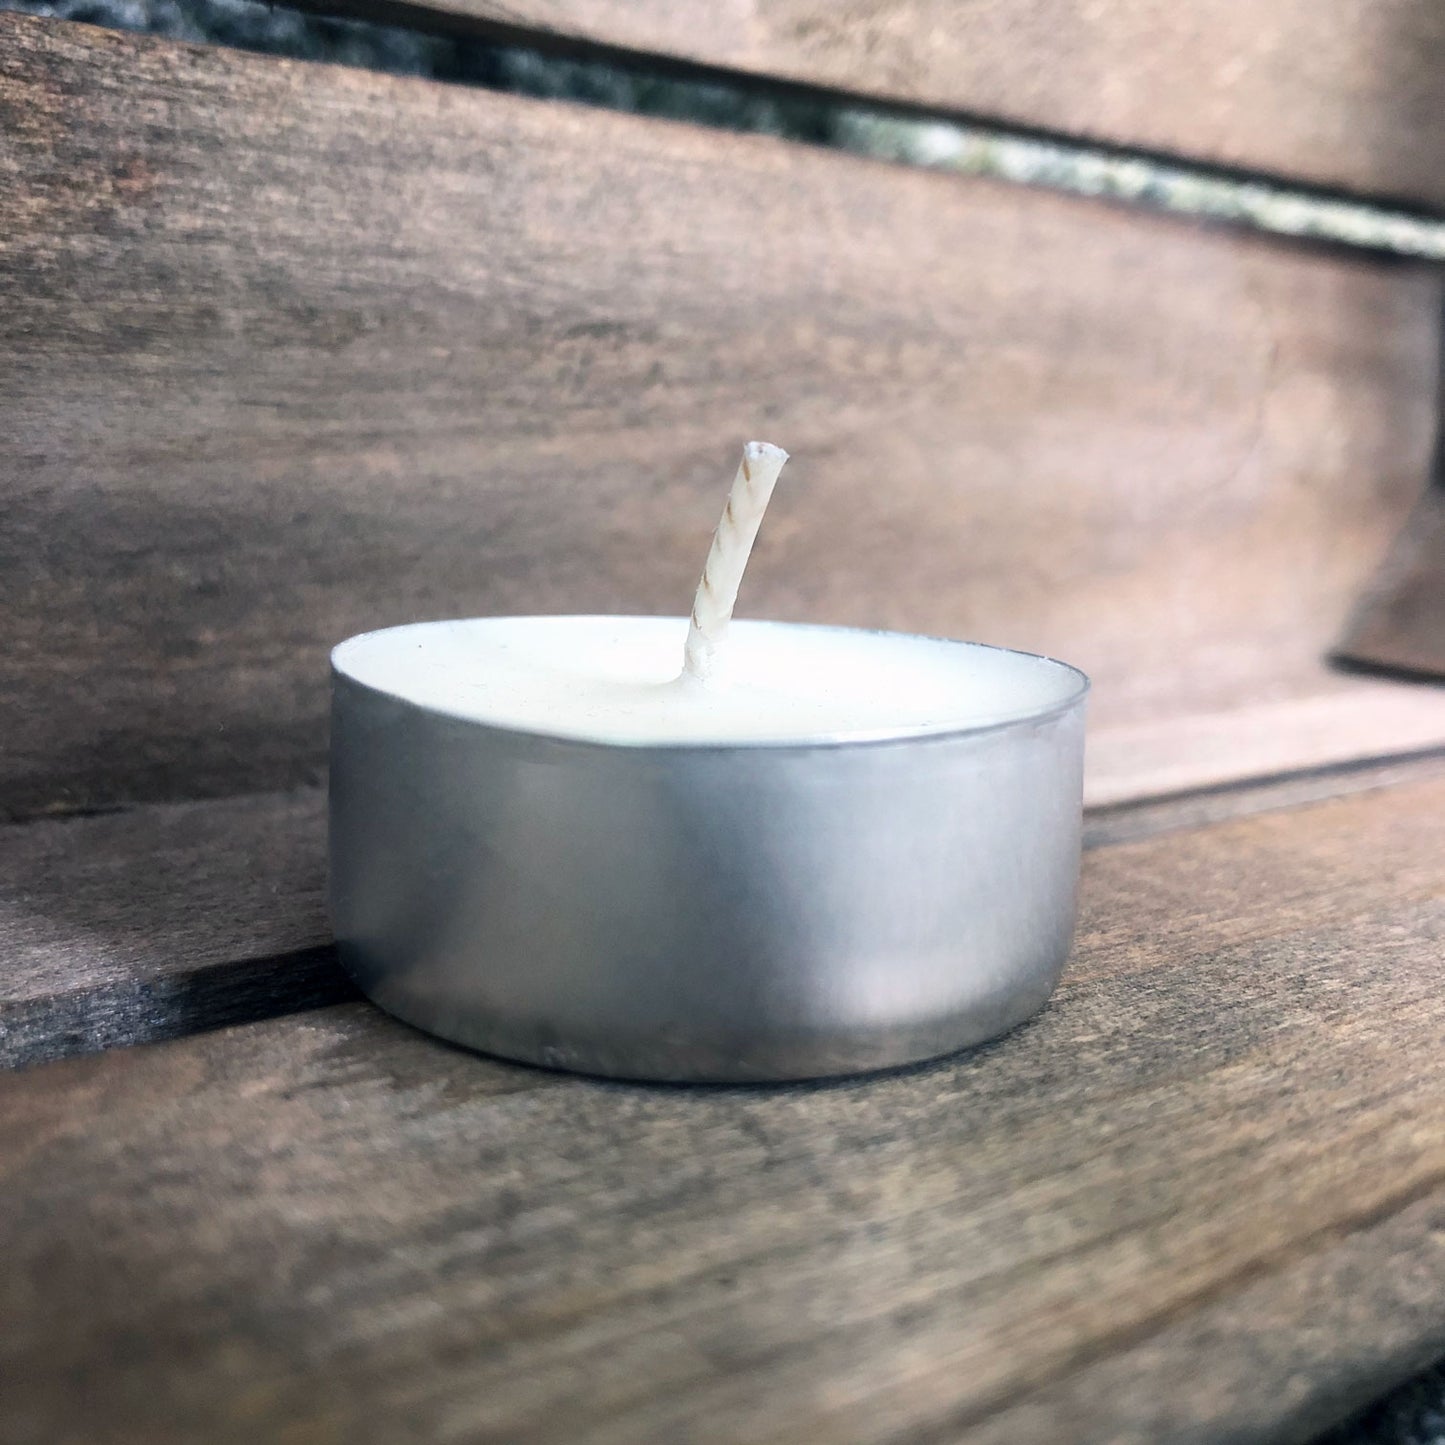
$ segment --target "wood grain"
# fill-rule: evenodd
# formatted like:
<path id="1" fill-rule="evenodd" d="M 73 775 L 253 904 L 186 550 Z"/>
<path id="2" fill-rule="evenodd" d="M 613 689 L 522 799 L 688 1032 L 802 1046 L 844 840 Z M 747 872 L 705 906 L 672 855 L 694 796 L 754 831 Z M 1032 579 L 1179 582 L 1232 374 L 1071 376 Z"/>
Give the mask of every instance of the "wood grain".
<path id="1" fill-rule="evenodd" d="M 1240 778 L 1259 778 L 1431 749 L 1444 742 L 1445 690 L 1416 681 L 1349 675 L 1322 675 L 1304 696 L 1269 698 L 1267 678 L 1260 689 L 1266 696 L 1235 699 L 1232 706 L 1131 722 L 1111 717 L 1091 732 L 1086 749 L 1085 800 L 1096 806 L 1168 796 L 1229 783 Z"/>
<path id="2" fill-rule="evenodd" d="M 325 820 L 322 794 L 309 792 L 188 804 L 153 805 L 114 815 L 0 827 L 0 1068 L 94 1050 L 160 1039 L 333 1002 L 355 995 L 335 961 L 325 907 Z"/>
<path id="3" fill-rule="evenodd" d="M 194 803 L 143 805 L 117 814 L 0 826 L 0 1068 L 12 1068 L 112 1048 L 157 1041 L 315 1007 L 356 996 L 336 962 L 325 904 L 325 796 L 319 789 Z M 1090 811 L 1085 823 L 1085 847 L 1099 847 L 1362 791 L 1445 776 L 1445 752 L 1377 764 L 1316 770 L 1266 783 L 1231 787 L 1191 796 Z"/>
<path id="4" fill-rule="evenodd" d="M 305 8 L 467 31 L 544 48 L 605 47 L 1014 124 L 1276 175 L 1353 192 L 1445 205 L 1445 15 L 1433 0 L 1198 0 L 1119 0 L 1085 6 L 1058 0 L 712 0 L 708 4 L 655 0 L 308 0 Z"/>
<path id="5" fill-rule="evenodd" d="M 0 1437 L 15 1442 L 482 1439 L 626 1442 L 1293 1439 L 1321 1426 L 1445 1345 L 1445 1002 L 1438 988 L 1445 896 L 1440 867 L 1445 779 L 1100 850 L 1087 856 L 1078 954 L 1051 1008 L 1001 1043 L 934 1067 L 832 1086 L 692 1090 L 597 1083 L 508 1066 L 434 1043 L 358 1004 L 23 1072 L 1 1079 L 0 1374 L 8 1383 Z"/>
<path id="6" fill-rule="evenodd" d="M 1262 778 L 1181 792 L 1158 798 L 1141 797 L 1117 804 L 1100 804 L 1085 809 L 1082 844 L 1086 850 L 1137 841 L 1171 832 L 1191 830 L 1261 813 L 1295 809 L 1348 796 L 1445 777 L 1445 749 L 1433 748 L 1388 759 L 1361 759 L 1306 768 Z"/>
<path id="7" fill-rule="evenodd" d="M 1426 494 L 1408 520 L 1350 620 L 1335 653 L 1344 660 L 1374 668 L 1389 669 L 1436 679 L 1445 678 L 1445 478 L 1441 478 Z"/>
<path id="8" fill-rule="evenodd" d="M 9 631 L 0 661 L 0 808 L 16 816 L 125 800 L 223 794 L 316 781 L 324 761 L 325 651 L 349 633 L 415 618 L 520 611 L 684 611 L 739 440 L 765 434 L 795 455 L 754 557 L 743 612 L 963 635 L 1058 654 L 1092 672 L 1094 728 L 1151 726 L 1332 693 L 1319 658 L 1424 484 L 1433 436 L 1440 276 L 1429 269 L 1301 248 L 998 184 L 925 174 L 773 140 L 131 36 L 0 14 L 0 479 L 0 610 Z M 1375 754 L 1396 747 L 1392 713 L 1371 728 Z M 1398 746 L 1424 746 L 1411 703 Z"/>

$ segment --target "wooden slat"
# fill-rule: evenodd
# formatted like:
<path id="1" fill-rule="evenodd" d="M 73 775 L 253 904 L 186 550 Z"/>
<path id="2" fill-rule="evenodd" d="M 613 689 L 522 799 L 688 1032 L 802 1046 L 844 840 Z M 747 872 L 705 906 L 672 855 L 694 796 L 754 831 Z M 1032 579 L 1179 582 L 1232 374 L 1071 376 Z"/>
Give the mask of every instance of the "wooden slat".
<path id="1" fill-rule="evenodd" d="M 1295 809 L 1357 794 L 1445 777 L 1445 750 L 1437 749 L 1386 760 L 1360 761 L 1314 767 L 1270 778 L 1170 795 L 1156 799 L 1142 798 L 1119 804 L 1101 804 L 1085 810 L 1082 845 L 1087 850 L 1143 840 L 1171 832 L 1190 830 L 1262 813 Z"/>
<path id="2" fill-rule="evenodd" d="M 1445 716 L 1445 690 L 1427 684 L 1351 676 L 1321 676 L 1305 696 L 1238 700 L 1233 707 L 1105 725 L 1087 740 L 1086 801 L 1096 806 L 1175 794 L 1222 784 L 1241 777 L 1260 777 L 1438 747 L 1442 741 L 1441 723 Z"/>
<path id="3" fill-rule="evenodd" d="M 762 432 L 795 456 L 761 541 L 743 603 L 745 612 L 970 636 L 1062 655 L 1094 674 L 1094 731 L 1125 730 L 1113 757 L 1147 759 L 1141 789 L 1190 786 L 1189 758 L 1166 766 L 1136 733 L 1265 704 L 1301 708 L 1307 731 L 1357 730 L 1358 707 L 1321 666 L 1343 617 L 1423 486 L 1433 438 L 1440 276 L 1429 269 L 1292 246 L 1002 185 L 910 171 L 777 141 L 187 45 L 0 14 L 0 469 L 7 523 L 0 531 L 0 807 L 15 816 L 109 802 L 269 789 L 317 779 L 324 762 L 327 647 L 352 632 L 417 618 L 496 611 L 684 611 L 738 441 Z M 1422 723 L 1417 693 L 1371 715 L 1371 755 L 1445 740 L 1445 702 Z M 1275 724 L 1208 762 L 1197 784 L 1291 765 Z M 1110 764 L 1110 798 L 1138 791 Z"/>
<path id="4" fill-rule="evenodd" d="M 315 791 L 193 804 L 152 805 L 116 815 L 0 827 L 0 1068 L 168 1037 L 337 1001 L 355 994 L 335 962 L 325 910 L 325 841 L 323 797 Z"/>
<path id="5" fill-rule="evenodd" d="M 325 905 L 325 796 L 317 789 L 196 803 L 143 805 L 118 814 L 0 826 L 0 1069 L 165 1039 L 327 1004 L 355 996 L 336 962 Z M 1109 845 L 1360 791 L 1445 776 L 1445 753 L 1377 765 L 1330 770 L 1169 800 L 1093 811 L 1086 820 L 1085 847 Z"/>
<path id="6" fill-rule="evenodd" d="M 595 1083 L 496 1063 L 435 1043 L 359 1005 L 26 1071 L 1 1079 L 0 1377 L 7 1381 L 3 1431 L 14 1440 L 494 1439 L 623 1442 L 1298 1439 L 1445 1347 L 1445 1000 L 1438 985 L 1445 901 L 1440 865 L 1445 779 L 1100 850 L 1087 857 L 1079 951 L 1051 1008 L 1001 1043 L 934 1067 L 839 1085 L 778 1089 L 674 1089 Z"/>
<path id="7" fill-rule="evenodd" d="M 592 45 L 850 92 L 863 97 L 949 111 L 1277 175 L 1355 192 L 1445 206 L 1445 12 L 1432 0 L 1147 0 L 1116 0 L 1090 6 L 1059 0 L 727 0 L 305 0 L 306 8 L 458 29 L 544 47 Z"/>

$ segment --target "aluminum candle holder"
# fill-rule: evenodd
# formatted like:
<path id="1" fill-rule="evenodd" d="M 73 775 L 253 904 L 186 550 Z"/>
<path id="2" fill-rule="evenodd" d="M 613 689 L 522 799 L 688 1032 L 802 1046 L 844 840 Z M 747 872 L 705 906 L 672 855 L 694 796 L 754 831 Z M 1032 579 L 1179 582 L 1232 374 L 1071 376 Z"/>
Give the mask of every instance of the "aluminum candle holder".
<path id="1" fill-rule="evenodd" d="M 477 655 L 484 675 L 489 646 L 527 657 L 550 640 L 594 656 L 609 637 L 662 654 L 681 645 L 688 623 L 669 619 L 543 618 L 425 624 L 352 638 L 332 656 L 331 895 L 341 961 L 367 995 L 394 1015 L 459 1044 L 531 1063 L 625 1078 L 679 1081 L 768 1081 L 838 1075 L 910 1063 L 994 1038 L 1037 1012 L 1053 990 L 1071 945 L 1079 864 L 1085 677 L 1060 662 L 979 645 L 778 624 L 734 623 L 730 650 L 818 656 L 819 666 L 852 670 L 859 706 L 894 689 L 867 669 L 896 655 L 941 677 L 938 696 L 957 696 L 956 716 L 881 726 L 872 718 L 795 737 L 784 725 L 728 740 L 728 723 L 607 735 L 584 714 L 553 726 L 556 713 L 448 697 L 435 669 L 418 684 L 417 657 Z"/>

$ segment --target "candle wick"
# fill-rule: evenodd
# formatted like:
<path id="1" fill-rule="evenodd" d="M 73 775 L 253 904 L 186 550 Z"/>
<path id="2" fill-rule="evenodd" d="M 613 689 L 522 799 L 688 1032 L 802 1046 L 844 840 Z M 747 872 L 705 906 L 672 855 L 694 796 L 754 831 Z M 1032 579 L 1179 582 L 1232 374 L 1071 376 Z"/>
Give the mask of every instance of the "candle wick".
<path id="1" fill-rule="evenodd" d="M 719 651 L 724 643 L 742 579 L 758 530 L 788 453 L 766 442 L 747 442 L 723 512 L 713 536 L 710 550 L 696 591 L 685 648 L 683 676 L 706 682 L 714 675 Z"/>

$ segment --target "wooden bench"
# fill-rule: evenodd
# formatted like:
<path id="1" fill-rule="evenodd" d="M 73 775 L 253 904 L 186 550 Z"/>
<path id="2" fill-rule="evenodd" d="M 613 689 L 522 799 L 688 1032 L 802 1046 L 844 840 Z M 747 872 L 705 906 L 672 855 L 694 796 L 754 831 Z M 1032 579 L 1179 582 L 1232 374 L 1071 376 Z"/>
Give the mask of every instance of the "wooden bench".
<path id="1" fill-rule="evenodd" d="M 0 1065 L 0 1440 L 1016 1441 L 1306 1438 L 1445 1352 L 1445 689 L 1329 664 L 1392 544 L 1416 587 L 1358 650 L 1426 672 L 1445 580 L 1426 495 L 1436 447 L 1442 302 L 1438 267 L 750 135 L 0 13 L 0 605 Z M 359 1003 L 334 963 L 324 909 L 325 651 L 348 633 L 417 618 L 504 612 L 681 610 L 738 440 L 763 430 L 795 454 L 748 577 L 748 612 L 972 637 L 1064 655 L 1094 675 L 1083 921 L 1066 984 L 1043 1017 L 999 1043 L 931 1067 L 864 1081 L 773 1090 L 644 1088 L 553 1076 L 448 1049 Z M 996 120 L 1435 211 L 1445 202 L 1445 23 L 1424 0 L 1211 0 L 1167 20 L 1142 0 L 1074 7 L 925 0 L 613 6 L 597 0 L 342 0 L 325 8 L 944 114 Z"/>

